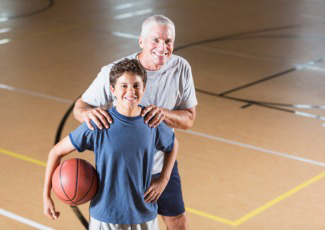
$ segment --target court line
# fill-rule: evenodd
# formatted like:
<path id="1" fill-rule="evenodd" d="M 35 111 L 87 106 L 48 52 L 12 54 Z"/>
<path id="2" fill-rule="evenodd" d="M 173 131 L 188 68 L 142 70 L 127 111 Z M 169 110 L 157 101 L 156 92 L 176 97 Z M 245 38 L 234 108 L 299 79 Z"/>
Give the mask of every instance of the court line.
<path id="1" fill-rule="evenodd" d="M 2 39 L 0 39 L 0 45 L 3 44 L 9 43 L 10 41 L 10 39 L 6 38 Z"/>
<path id="2" fill-rule="evenodd" d="M 149 2 L 150 1 L 139 1 L 135 3 L 133 3 L 133 2 L 121 4 L 114 7 L 114 9 L 119 10 L 130 8 L 137 6 L 142 5 Z"/>
<path id="3" fill-rule="evenodd" d="M 33 221 L 21 216 L 15 214 L 2 209 L 0 209 L 0 215 L 2 215 L 15 220 L 25 224 L 33 227 L 38 229 L 47 230 L 53 230 L 53 228 L 50 228 L 46 226 Z"/>
<path id="4" fill-rule="evenodd" d="M 147 14 L 152 12 L 154 11 L 150 8 L 146 9 L 145 9 L 131 12 L 118 15 L 113 18 L 116 20 L 117 20 L 133 17 L 142 15 Z"/>
<path id="5" fill-rule="evenodd" d="M 137 40 L 139 39 L 139 36 L 131 34 L 119 32 L 112 32 L 112 34 L 116 36 L 130 39 Z"/>
<path id="6" fill-rule="evenodd" d="M 8 85 L 2 84 L 0 84 L 0 89 L 4 89 L 6 90 L 13 91 L 26 94 L 33 96 L 39 97 L 45 99 L 55 100 L 56 101 L 65 103 L 70 104 L 74 102 L 71 100 L 66 99 L 53 96 L 51 96 L 44 94 L 31 91 L 23 89 L 16 88 Z"/>
<path id="7" fill-rule="evenodd" d="M 185 206 L 186 211 L 190 213 L 195 214 L 199 216 L 201 216 L 215 221 L 220 222 L 224 224 L 229 225 L 235 227 L 237 226 L 235 221 L 233 221 L 223 218 L 206 213 L 192 208 L 186 207 Z"/>
<path id="8" fill-rule="evenodd" d="M 254 217 L 273 206 L 298 192 L 312 184 L 320 180 L 325 177 L 325 171 L 324 171 L 299 185 L 288 191 L 284 193 L 272 200 L 254 210 L 243 216 L 234 221 L 219 217 L 200 211 L 190 208 L 186 207 L 186 211 L 200 216 L 220 222 L 231 226 L 236 227 Z"/>
<path id="9" fill-rule="evenodd" d="M 190 213 L 191 213 L 219 222 L 235 227 L 238 226 L 243 223 L 254 217 L 264 211 L 268 209 L 285 199 L 293 195 L 299 191 L 320 180 L 325 177 L 325 171 L 318 175 L 308 180 L 288 191 L 279 196 L 263 205 L 247 214 L 241 217 L 234 221 L 230 220 L 210 214 L 202 211 L 187 207 L 186 206 L 186 210 Z M 32 158 L 28 157 L 0 148 L 0 152 L 13 157 L 30 162 L 31 163 L 36 164 L 40 166 L 46 166 L 46 163 L 44 162 L 39 161 Z"/>
<path id="10" fill-rule="evenodd" d="M 249 213 L 240 218 L 235 221 L 235 225 L 237 226 L 243 223 L 262 212 L 270 208 L 276 204 L 291 196 L 301 190 L 318 181 L 325 177 L 325 171 L 315 176 L 299 185 L 285 193 L 277 197 L 271 201 L 265 204 Z"/>
<path id="11" fill-rule="evenodd" d="M 37 165 L 46 167 L 46 163 L 26 156 L 12 152 L 13 151 L 6 150 L 2 148 L 0 148 L 0 153 L 2 153 L 13 157 L 16 158 L 32 163 Z"/>
<path id="12" fill-rule="evenodd" d="M 248 148 L 256 150 L 262 152 L 270 154 L 276 155 L 287 158 L 304 162 L 325 167 L 325 163 L 312 160 L 306 158 L 298 157 L 296 156 L 270 150 L 259 147 L 234 141 L 225 139 L 220 137 L 213 136 L 189 130 L 178 130 L 180 131 L 203 137 L 214 140 L 223 142 Z M 23 93 L 34 96 L 39 97 L 46 99 L 49 99 L 65 103 L 69 103 L 69 104 L 73 103 L 73 101 L 65 99 L 47 95 L 26 90 L 22 89 L 15 88 L 11 86 L 0 84 L 0 89 L 3 89 Z M 297 115 L 307 114 L 305 113 L 300 112 L 295 115 Z"/>
<path id="13" fill-rule="evenodd" d="M 257 151 L 269 154 L 276 155 L 281 157 L 288 158 L 294 160 L 312 164 L 315 165 L 325 167 L 325 163 L 324 162 L 320 162 L 313 160 L 288 154 L 270 150 L 252 145 L 248 144 L 246 144 L 230 140 L 223 138 L 202 133 L 190 130 L 177 130 L 179 131 L 202 137 L 213 140 L 230 144 L 240 146 L 246 148 L 252 149 Z"/>

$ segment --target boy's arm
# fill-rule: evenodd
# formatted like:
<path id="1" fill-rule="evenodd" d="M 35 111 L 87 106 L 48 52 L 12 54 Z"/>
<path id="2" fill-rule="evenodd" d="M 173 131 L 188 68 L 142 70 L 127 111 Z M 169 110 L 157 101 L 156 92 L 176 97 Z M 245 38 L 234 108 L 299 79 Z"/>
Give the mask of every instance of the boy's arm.
<path id="1" fill-rule="evenodd" d="M 177 137 L 175 137 L 173 149 L 168 153 L 163 153 L 165 154 L 163 167 L 159 178 L 155 179 L 152 179 L 151 185 L 150 186 L 144 195 L 145 199 L 145 202 L 149 203 L 149 202 L 153 203 L 156 202 L 164 190 L 167 185 L 170 178 L 173 167 L 175 163 L 178 151 L 178 142 L 176 138 Z"/>
<path id="2" fill-rule="evenodd" d="M 50 151 L 46 167 L 45 179 L 43 192 L 43 196 L 44 214 L 49 217 L 49 218 L 54 219 L 58 218 L 60 213 L 55 210 L 55 207 L 52 199 L 51 198 L 51 193 L 52 185 L 51 183 L 53 174 L 58 165 L 60 164 L 61 158 L 75 150 L 75 148 L 72 144 L 69 138 L 69 136 L 67 136 L 54 146 Z"/>

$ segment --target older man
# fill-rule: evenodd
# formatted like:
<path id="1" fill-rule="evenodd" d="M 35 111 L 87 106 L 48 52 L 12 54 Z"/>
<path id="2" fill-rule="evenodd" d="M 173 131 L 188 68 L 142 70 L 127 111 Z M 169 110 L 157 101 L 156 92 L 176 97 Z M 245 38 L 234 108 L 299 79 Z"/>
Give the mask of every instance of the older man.
<path id="1" fill-rule="evenodd" d="M 148 77 L 147 89 L 140 104 L 147 107 L 141 113 L 150 127 L 155 127 L 162 121 L 172 128 L 189 129 L 193 124 L 196 114 L 195 108 L 197 104 L 194 85 L 190 66 L 186 60 L 178 56 L 172 54 L 174 46 L 175 34 L 175 27 L 173 21 L 162 15 L 155 15 L 148 18 L 143 22 L 141 34 L 139 38 L 139 44 L 142 49 L 141 53 L 136 53 L 126 57 L 130 59 L 137 58 L 146 69 Z M 97 77 L 80 99 L 76 103 L 74 110 L 74 117 L 81 122 L 86 122 L 89 128 L 93 129 L 90 120 L 93 120 L 99 128 L 109 128 L 109 125 L 113 122 L 106 109 L 114 105 L 115 100 L 109 89 L 109 74 L 112 64 L 103 67 Z M 184 204 L 182 196 L 181 184 L 176 161 L 170 178 L 165 178 L 168 183 L 164 191 L 160 197 L 156 197 L 158 205 L 158 212 L 162 217 L 169 230 L 175 229 L 187 229 L 187 221 Z M 157 151 L 155 158 L 152 184 L 155 185 L 155 178 L 161 171 L 163 163 L 163 153 Z"/>

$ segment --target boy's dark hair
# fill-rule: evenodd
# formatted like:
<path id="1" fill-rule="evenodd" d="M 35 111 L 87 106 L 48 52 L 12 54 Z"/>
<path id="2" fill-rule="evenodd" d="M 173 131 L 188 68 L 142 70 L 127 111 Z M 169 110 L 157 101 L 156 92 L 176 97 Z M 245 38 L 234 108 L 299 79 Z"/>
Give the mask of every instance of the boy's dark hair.
<path id="1" fill-rule="evenodd" d="M 126 72 L 141 77 L 141 78 L 143 82 L 144 86 L 146 86 L 147 78 L 147 74 L 145 69 L 138 60 L 134 59 L 128 59 L 126 58 L 114 64 L 112 68 L 109 76 L 110 80 L 110 85 L 114 88 L 117 81 L 119 77 L 120 77 Z"/>

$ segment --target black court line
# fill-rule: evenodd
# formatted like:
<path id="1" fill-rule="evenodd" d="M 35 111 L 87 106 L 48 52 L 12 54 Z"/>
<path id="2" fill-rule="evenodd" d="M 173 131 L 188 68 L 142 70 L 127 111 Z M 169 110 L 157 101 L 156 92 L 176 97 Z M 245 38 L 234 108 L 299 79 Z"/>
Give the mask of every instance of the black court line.
<path id="1" fill-rule="evenodd" d="M 7 18 L 10 19 L 18 19 L 20 18 L 32 16 L 43 12 L 48 10 L 52 7 L 53 7 L 55 2 L 53 1 L 55 0 L 48 0 L 48 4 L 44 8 L 28 13 L 17 15 L 8 16 Z"/>
<path id="2" fill-rule="evenodd" d="M 278 27 L 274 27 L 257 30 L 248 31 L 229 35 L 222 36 L 204 40 L 191 43 L 174 48 L 174 52 L 184 49 L 199 45 L 216 42 L 221 41 L 234 39 L 243 38 L 249 35 L 254 35 L 260 33 L 271 32 L 288 29 L 297 28 L 303 26 L 299 24 L 297 25 L 290 25 Z"/>
<path id="3" fill-rule="evenodd" d="M 278 110 L 286 112 L 295 113 L 295 111 L 293 110 L 286 109 L 277 107 L 270 104 L 264 103 L 265 102 L 251 100 L 240 98 L 232 97 L 228 96 L 224 96 L 220 94 L 210 92 L 196 88 L 194 89 L 198 92 L 212 96 L 220 97 L 223 98 L 239 102 L 242 102 L 246 104 L 241 108 L 245 108 L 248 107 L 252 105 L 256 105 L 269 108 Z"/>
<path id="4" fill-rule="evenodd" d="M 74 107 L 76 101 L 80 96 L 70 105 L 70 106 L 62 118 L 59 125 L 56 133 L 55 142 L 54 144 L 57 144 L 61 139 L 62 132 L 66 122 Z M 85 228 L 87 230 L 89 225 L 88 222 L 81 212 L 77 206 L 70 206 L 77 217 Z"/>
<path id="5" fill-rule="evenodd" d="M 244 85 L 237 87 L 233 89 L 231 89 L 221 93 L 220 96 L 225 96 L 227 94 L 234 93 L 232 92 L 238 91 L 242 89 L 247 88 L 252 86 L 275 78 L 280 77 L 289 73 L 296 71 L 298 69 L 295 67 L 289 69 L 272 75 L 261 79 Z"/>

